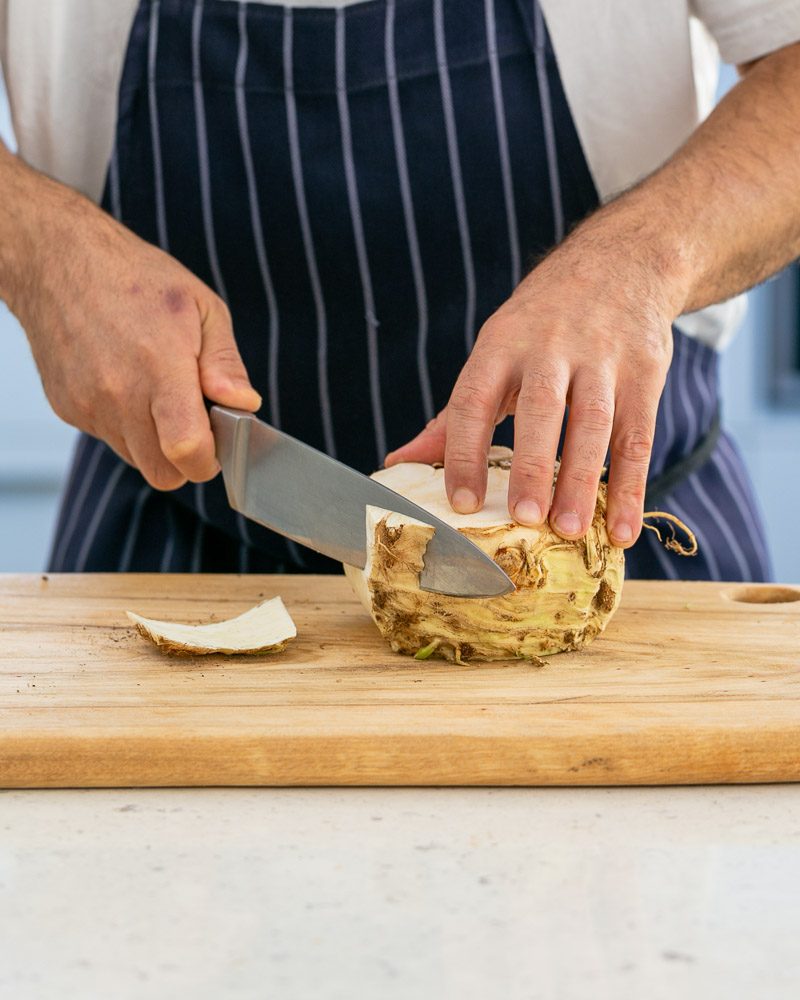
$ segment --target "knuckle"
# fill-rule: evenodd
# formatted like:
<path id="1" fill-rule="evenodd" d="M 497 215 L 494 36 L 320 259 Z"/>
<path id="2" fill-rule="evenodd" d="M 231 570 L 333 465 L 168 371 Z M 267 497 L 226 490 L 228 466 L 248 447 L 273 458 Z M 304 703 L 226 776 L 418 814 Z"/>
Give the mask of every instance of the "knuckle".
<path id="1" fill-rule="evenodd" d="M 540 362 L 526 370 L 521 391 L 521 395 L 525 394 L 525 396 L 550 398 L 563 396 L 565 388 L 563 377 L 555 366 L 544 362 Z"/>
<path id="2" fill-rule="evenodd" d="M 484 356 L 490 354 L 505 353 L 514 336 L 515 324 L 502 308 L 490 315 L 481 326 L 476 339 L 476 343 L 484 352 Z"/>
<path id="3" fill-rule="evenodd" d="M 483 341 L 490 340 L 494 337 L 500 335 L 504 326 L 503 321 L 495 314 L 493 314 L 482 324 L 477 337 Z"/>
<path id="4" fill-rule="evenodd" d="M 177 489 L 186 482 L 186 477 L 174 469 L 170 470 L 162 466 L 157 466 L 144 473 L 146 479 L 153 488 L 159 491 L 165 492 Z"/>
<path id="5" fill-rule="evenodd" d="M 165 441 L 162 445 L 162 451 L 167 460 L 174 465 L 189 463 L 203 457 L 203 453 L 207 443 L 204 436 L 197 435 L 190 435 Z"/>
<path id="6" fill-rule="evenodd" d="M 241 357 L 235 343 L 231 342 L 226 344 L 218 344 L 211 347 L 207 347 L 203 352 L 202 358 L 204 363 L 226 368 L 238 367 L 242 365 Z"/>
<path id="7" fill-rule="evenodd" d="M 514 457 L 512 461 L 512 472 L 515 477 L 530 481 L 542 481 L 551 482 L 554 474 L 554 465 L 541 456 L 530 456 L 518 453 Z"/>
<path id="8" fill-rule="evenodd" d="M 621 483 L 614 483 L 611 492 L 614 503 L 619 507 L 631 510 L 641 510 L 644 504 L 646 489 L 646 481 L 644 477 L 640 479 L 629 479 Z"/>
<path id="9" fill-rule="evenodd" d="M 215 295 L 214 300 L 214 307 L 220 318 L 223 322 L 232 327 L 232 318 L 230 310 L 225 301 L 220 297 Z"/>
<path id="10" fill-rule="evenodd" d="M 204 304 L 204 308 L 205 320 L 209 321 L 214 327 L 227 327 L 230 333 L 232 330 L 232 319 L 230 311 L 226 303 L 216 294 L 210 291 L 206 286 L 202 286 L 201 296 L 201 300 Z"/>
<path id="11" fill-rule="evenodd" d="M 538 387 L 531 383 L 524 382 L 520 389 L 517 401 L 517 410 L 523 410 L 533 420 L 545 419 L 552 420 L 557 411 L 560 415 L 559 407 L 563 407 L 563 395 L 559 393 L 554 384 L 550 383 Z"/>
<path id="12" fill-rule="evenodd" d="M 564 470 L 563 479 L 567 484 L 573 487 L 577 487 L 582 490 L 596 489 L 599 482 L 600 474 L 600 470 L 596 467 L 592 467 L 584 465 L 572 465 Z"/>
<path id="13" fill-rule="evenodd" d="M 657 324 L 650 329 L 646 328 L 642 343 L 646 350 L 657 363 L 669 362 L 673 353 L 673 340 L 671 327 Z"/>
<path id="14" fill-rule="evenodd" d="M 629 428 L 620 433 L 615 440 L 612 447 L 612 457 L 620 461 L 641 465 L 648 464 L 653 446 L 653 435 L 640 428 Z"/>
<path id="15" fill-rule="evenodd" d="M 638 374 L 639 378 L 651 382 L 661 381 L 664 377 L 669 366 L 672 352 L 670 344 L 669 350 L 659 342 L 648 344 L 648 349 L 642 353 L 636 360 L 635 369 Z"/>
<path id="16" fill-rule="evenodd" d="M 573 459 L 577 467 L 599 471 L 605 461 L 608 442 L 607 433 L 585 438 L 572 445 Z"/>
<path id="17" fill-rule="evenodd" d="M 481 417 L 488 414 L 494 415 L 497 403 L 491 384 L 484 379 L 476 376 L 469 376 L 459 380 L 452 393 L 448 406 L 448 410 L 457 417 L 462 419 L 476 416 Z"/>
<path id="18" fill-rule="evenodd" d="M 115 402 L 124 399 L 126 395 L 125 388 L 122 380 L 117 373 L 109 368 L 106 368 L 98 377 L 95 387 L 95 391 L 98 398 L 107 401 Z"/>
<path id="19" fill-rule="evenodd" d="M 154 330 L 150 336 L 141 337 L 136 344 L 136 352 L 137 362 L 143 370 L 152 371 L 159 371 L 164 368 L 165 360 L 165 347 L 163 338 Z"/>
<path id="20" fill-rule="evenodd" d="M 448 448 L 445 459 L 445 465 L 450 472 L 456 471 L 461 472 L 467 470 L 471 470 L 483 462 L 483 458 L 480 452 L 477 448 L 471 449 L 467 446 L 463 444 L 452 445 Z"/>
<path id="21" fill-rule="evenodd" d="M 614 409 L 613 401 L 606 396 L 596 395 L 574 401 L 570 411 L 575 420 L 580 423 L 585 430 L 600 433 L 608 431 L 613 421 Z"/>

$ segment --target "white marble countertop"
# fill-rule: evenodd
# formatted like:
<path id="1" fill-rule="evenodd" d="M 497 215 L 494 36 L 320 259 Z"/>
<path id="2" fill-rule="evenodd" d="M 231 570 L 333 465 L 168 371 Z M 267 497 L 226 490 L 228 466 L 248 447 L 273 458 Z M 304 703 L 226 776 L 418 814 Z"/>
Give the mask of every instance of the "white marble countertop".
<path id="1" fill-rule="evenodd" d="M 327 1000 L 458 998 L 488 1000 L 659 1000 L 663 998 L 795 998 L 800 995 L 800 787 L 605 789 L 471 789 L 0 791 L 0 996 L 5 1000 L 265 998 Z"/>

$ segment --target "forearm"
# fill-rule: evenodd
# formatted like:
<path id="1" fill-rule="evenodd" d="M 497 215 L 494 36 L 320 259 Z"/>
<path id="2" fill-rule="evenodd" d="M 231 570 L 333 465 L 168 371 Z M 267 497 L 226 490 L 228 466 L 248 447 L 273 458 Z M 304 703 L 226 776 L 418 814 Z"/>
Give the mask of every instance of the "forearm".
<path id="1" fill-rule="evenodd" d="M 673 317 L 731 297 L 775 273 L 800 254 L 800 43 L 767 56 L 754 65 L 685 144 L 662 168 L 591 217 L 572 236 L 615 258 L 620 267 L 620 252 L 644 258 L 646 269 L 665 279 L 657 294 L 664 294 Z"/>
<path id="2" fill-rule="evenodd" d="M 36 273 L 44 267 L 44 257 L 51 252 L 69 254 L 75 251 L 73 243 L 77 236 L 79 219 L 89 214 L 105 217 L 103 212 L 81 194 L 33 169 L 12 153 L 0 141 L 0 296 L 16 313 L 20 303 L 28 294 Z"/>

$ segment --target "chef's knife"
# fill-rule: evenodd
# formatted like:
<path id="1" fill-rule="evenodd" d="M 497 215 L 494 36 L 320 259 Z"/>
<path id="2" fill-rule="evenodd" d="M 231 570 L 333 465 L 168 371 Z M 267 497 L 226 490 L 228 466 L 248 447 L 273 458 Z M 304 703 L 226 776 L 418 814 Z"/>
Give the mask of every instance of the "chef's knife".
<path id="1" fill-rule="evenodd" d="M 250 519 L 338 561 L 362 568 L 366 565 L 366 505 L 371 505 L 413 517 L 437 529 L 426 548 L 419 586 L 428 591 L 467 597 L 492 597 L 512 591 L 515 587 L 506 574 L 482 551 L 458 531 L 394 491 L 267 424 L 250 413 L 214 405 L 209 413 L 230 506 Z"/>

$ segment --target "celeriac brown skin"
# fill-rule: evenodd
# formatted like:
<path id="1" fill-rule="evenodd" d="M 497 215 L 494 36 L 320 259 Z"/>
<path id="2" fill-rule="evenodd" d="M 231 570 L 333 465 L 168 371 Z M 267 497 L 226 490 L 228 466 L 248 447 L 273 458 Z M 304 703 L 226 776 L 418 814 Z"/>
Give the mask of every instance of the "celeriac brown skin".
<path id="1" fill-rule="evenodd" d="M 503 568 L 515 584 L 515 591 L 502 597 L 479 599 L 454 597 L 420 591 L 418 582 L 426 547 L 435 530 L 430 526 L 395 513 L 369 508 L 367 519 L 369 561 L 364 570 L 344 566 L 355 592 L 394 651 L 426 658 L 430 655 L 455 661 L 525 659 L 536 662 L 539 656 L 582 647 L 602 632 L 619 604 L 624 576 L 624 551 L 611 543 L 606 530 L 605 486 L 601 484 L 590 529 L 581 540 L 565 541 L 547 527 L 533 528 L 516 524 L 503 514 L 510 464 L 507 454 L 490 462 L 487 486 L 492 509 L 477 517 L 450 515 L 448 520 Z M 381 471 L 375 478 L 428 509 L 436 505 L 430 499 L 440 494 L 436 515 L 447 514 L 443 471 L 414 464 Z"/>

